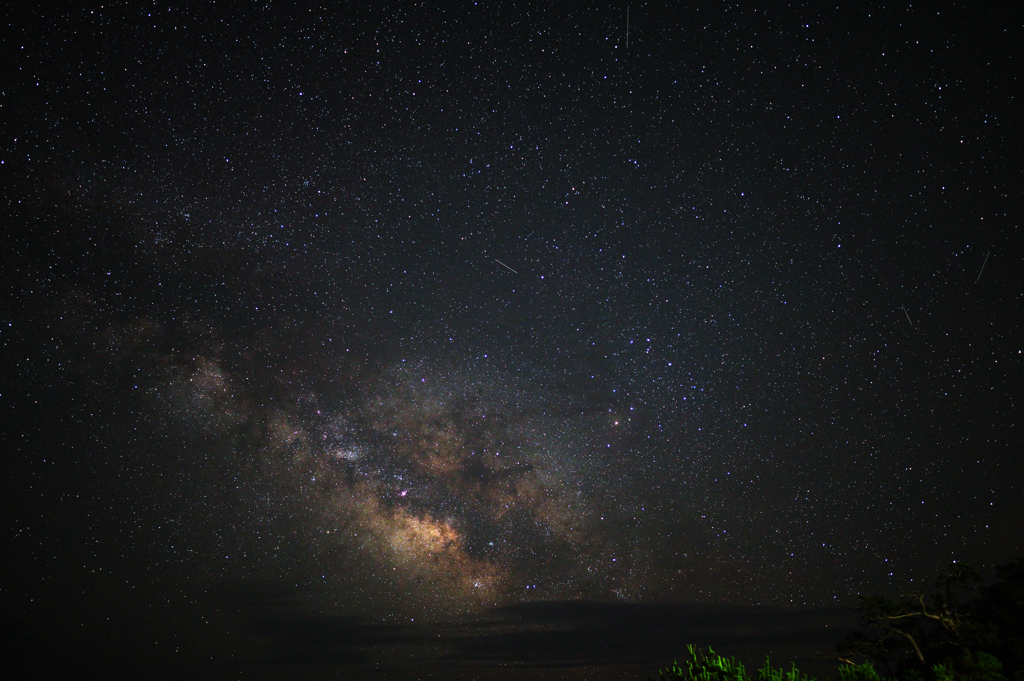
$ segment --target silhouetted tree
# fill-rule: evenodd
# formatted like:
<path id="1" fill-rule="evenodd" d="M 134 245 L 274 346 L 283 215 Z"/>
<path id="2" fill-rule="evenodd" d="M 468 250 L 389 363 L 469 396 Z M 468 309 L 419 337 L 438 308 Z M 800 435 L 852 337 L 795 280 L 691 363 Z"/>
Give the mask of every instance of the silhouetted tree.
<path id="1" fill-rule="evenodd" d="M 885 673 L 903 681 L 1007 681 L 1003 669 L 1017 681 L 1024 681 L 1024 558 L 997 568 L 998 581 L 979 589 L 982 579 L 972 567 L 955 563 L 928 588 L 891 599 L 880 596 L 862 596 L 856 609 L 861 613 L 861 629 L 849 635 L 838 647 L 840 660 L 852 664 L 866 660 L 876 665 Z"/>
<path id="2" fill-rule="evenodd" d="M 880 596 L 861 596 L 856 610 L 861 614 L 861 629 L 852 633 L 837 647 L 842 664 L 837 671 L 837 681 L 1024 681 L 1024 556 L 996 568 L 996 581 L 979 588 L 983 580 L 972 567 L 954 563 L 928 587 L 893 599 Z M 719 655 L 709 648 L 706 652 L 690 644 L 682 665 L 676 663 L 659 671 L 660 681 L 815 681 L 792 666 L 789 670 L 773 668 L 767 659 L 754 677 L 734 658 Z"/>
<path id="3" fill-rule="evenodd" d="M 1015 681 L 1024 681 L 1024 555 L 1011 562 L 996 568 L 997 578 L 995 582 L 981 589 L 983 596 L 978 608 L 978 618 L 993 628 L 993 640 L 986 648 L 1002 662 L 1005 675 Z"/>

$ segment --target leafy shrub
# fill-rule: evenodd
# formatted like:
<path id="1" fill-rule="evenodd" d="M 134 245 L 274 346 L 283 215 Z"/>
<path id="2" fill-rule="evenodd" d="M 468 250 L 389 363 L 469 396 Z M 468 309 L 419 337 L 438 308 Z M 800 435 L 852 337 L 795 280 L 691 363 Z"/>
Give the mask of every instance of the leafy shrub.
<path id="1" fill-rule="evenodd" d="M 687 645 L 688 659 L 684 659 L 684 666 L 680 666 L 677 660 L 672 666 L 658 671 L 661 681 L 750 681 L 743 664 L 737 661 L 734 657 L 726 658 L 716 653 L 709 647 L 706 654 L 694 645 Z"/>
<path id="2" fill-rule="evenodd" d="M 693 645 L 687 645 L 688 656 L 681 666 L 677 660 L 672 666 L 659 670 L 660 681 L 753 681 L 746 671 L 744 665 L 733 657 L 727 658 L 716 653 L 709 647 L 705 653 Z M 763 666 L 758 670 L 756 681 L 818 681 L 813 677 L 805 674 L 797 669 L 794 662 L 788 671 L 771 667 L 770 658 L 766 658 Z M 838 681 L 894 681 L 880 677 L 870 662 L 859 665 L 845 664 L 838 669 Z M 957 679 L 943 679 L 938 681 L 960 681 Z M 987 679 L 984 681 L 999 681 L 996 679 Z"/>
<path id="3" fill-rule="evenodd" d="M 893 681 L 881 676 L 871 663 L 867 662 L 859 665 L 849 664 L 845 664 L 839 667 L 837 671 L 837 675 L 838 681 Z"/>

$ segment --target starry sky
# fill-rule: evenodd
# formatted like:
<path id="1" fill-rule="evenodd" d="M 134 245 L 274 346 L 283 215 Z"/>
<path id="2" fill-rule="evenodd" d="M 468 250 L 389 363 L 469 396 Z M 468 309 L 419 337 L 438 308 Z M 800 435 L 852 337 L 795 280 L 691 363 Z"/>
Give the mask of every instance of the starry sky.
<path id="1" fill-rule="evenodd" d="M 6 655 L 39 668 L 181 672 L 213 678 L 399 674 L 402 656 L 454 678 L 579 678 L 667 664 L 689 642 L 721 641 L 735 652 L 827 647 L 840 637 L 858 593 L 895 593 L 960 560 L 986 570 L 1024 552 L 1022 414 L 1024 303 L 1019 102 L 1023 13 L 986 6 L 896 3 L 524 3 L 460 0 L 448 3 L 45 3 L 31 11 L 4 10 L 0 88 L 0 200 L 3 206 L 0 321 L 4 460 L 2 602 Z"/>

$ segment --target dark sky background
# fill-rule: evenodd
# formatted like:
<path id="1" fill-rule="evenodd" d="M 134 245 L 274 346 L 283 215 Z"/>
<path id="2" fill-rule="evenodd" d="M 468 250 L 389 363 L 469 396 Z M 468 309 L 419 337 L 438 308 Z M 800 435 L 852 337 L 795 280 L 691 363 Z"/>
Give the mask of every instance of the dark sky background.
<path id="1" fill-rule="evenodd" d="M 4 656 L 36 672 L 212 678 L 644 678 L 697 642 L 759 664 L 765 652 L 805 661 L 848 631 L 857 593 L 898 593 L 960 560 L 986 570 L 1024 552 L 1022 423 L 1024 284 L 1021 214 L 1022 12 L 997 13 L 993 4 L 651 3 L 599 3 L 455 2 L 439 3 L 76 3 L 3 9 L 0 90 L 2 516 Z"/>

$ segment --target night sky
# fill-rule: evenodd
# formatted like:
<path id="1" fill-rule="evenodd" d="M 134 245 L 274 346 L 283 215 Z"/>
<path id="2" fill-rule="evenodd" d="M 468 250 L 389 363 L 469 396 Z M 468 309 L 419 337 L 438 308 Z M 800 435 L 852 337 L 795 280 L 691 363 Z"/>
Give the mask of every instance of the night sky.
<path id="1" fill-rule="evenodd" d="M 808 656 L 843 637 L 858 593 L 898 593 L 960 560 L 984 570 L 1024 552 L 1024 253 L 1021 224 L 1023 12 L 997 13 L 993 5 L 898 4 L 546 3 L 119 3 L 95 1 L 4 10 L 0 78 L 0 352 L 3 468 L 1 601 L 5 659 L 31 670 L 231 678 L 645 678 L 694 643 L 719 645 L 726 654 Z"/>

